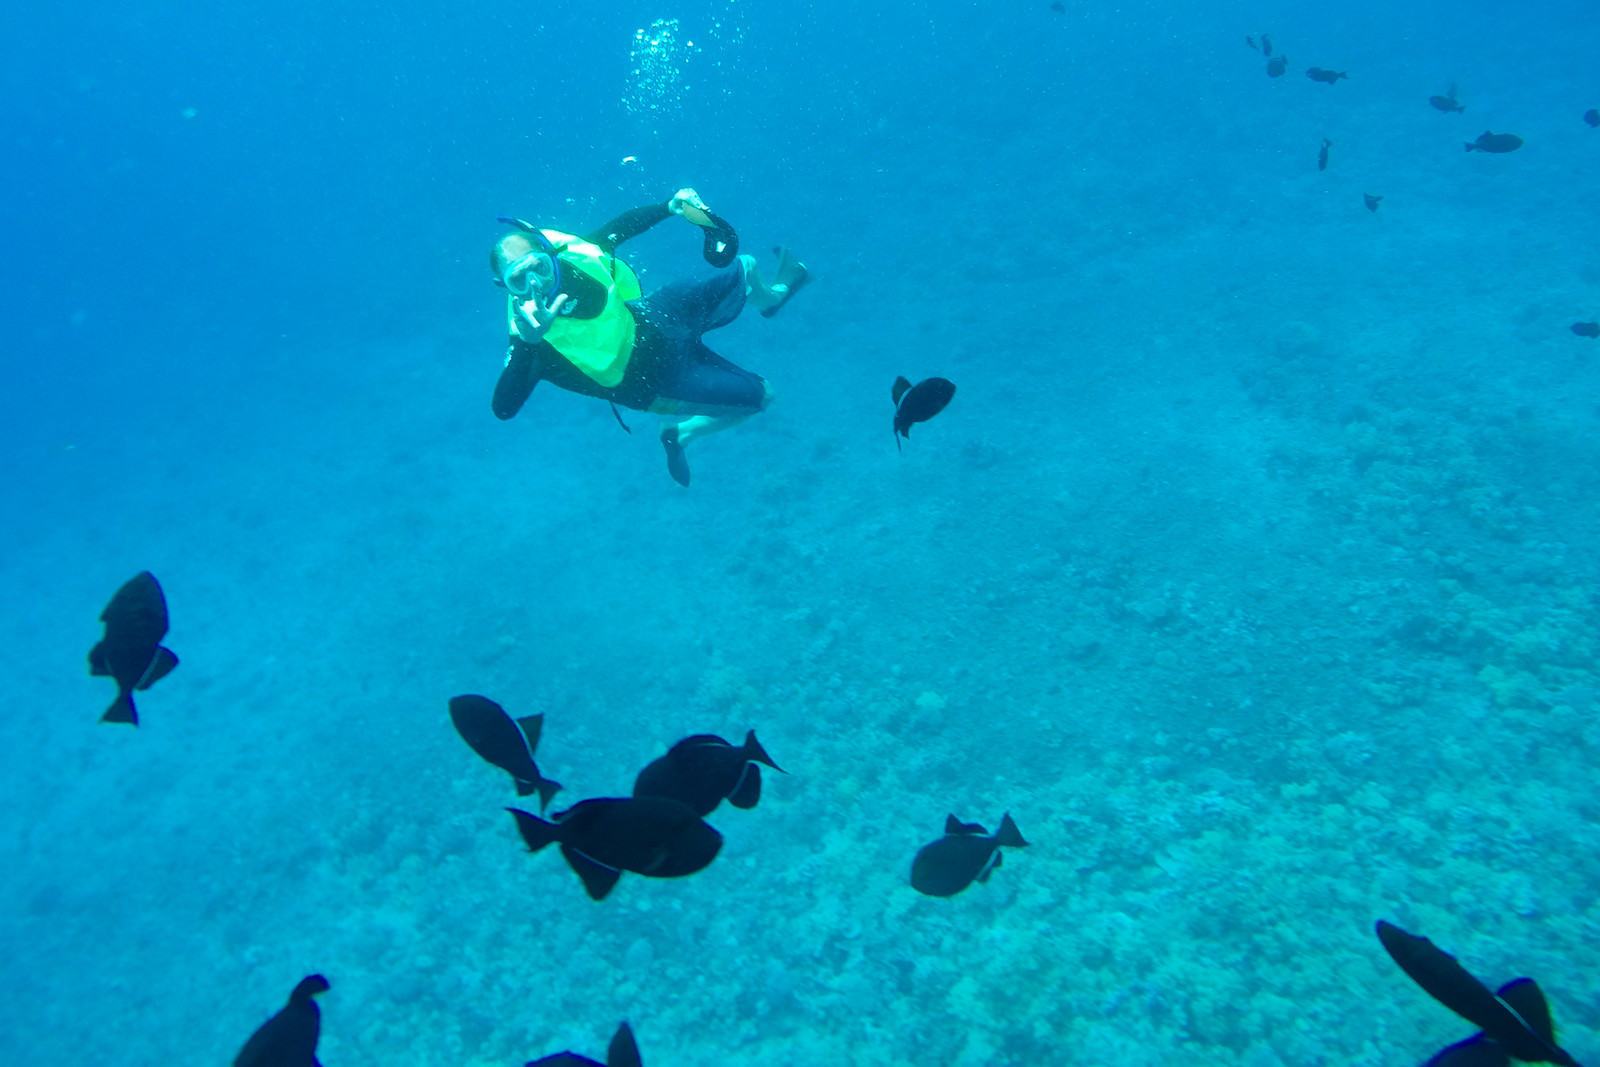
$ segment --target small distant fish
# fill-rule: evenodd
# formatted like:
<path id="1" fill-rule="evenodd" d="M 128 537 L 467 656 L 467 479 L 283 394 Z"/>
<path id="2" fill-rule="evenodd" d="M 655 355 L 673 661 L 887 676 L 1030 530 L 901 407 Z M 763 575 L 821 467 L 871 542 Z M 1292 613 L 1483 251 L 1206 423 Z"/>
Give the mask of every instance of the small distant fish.
<path id="1" fill-rule="evenodd" d="M 667 754 L 650 763 L 637 777 L 632 795 L 667 797 L 685 804 L 699 816 L 709 815 L 724 799 L 740 809 L 754 809 L 761 796 L 760 763 L 784 773 L 772 760 L 750 730 L 742 746 L 736 748 L 717 735 L 692 735 L 674 744 Z"/>
<path id="2" fill-rule="evenodd" d="M 320 1067 L 315 1056 L 320 1030 L 320 1010 L 312 998 L 330 988 L 328 981 L 320 974 L 313 974 L 302 979 L 290 994 L 287 1005 L 254 1032 L 233 1061 L 234 1067 Z"/>
<path id="3" fill-rule="evenodd" d="M 625 870 L 657 879 L 688 876 L 708 866 L 720 851 L 723 836 L 682 803 L 665 797 L 591 798 L 553 816 L 550 822 L 519 809 L 508 808 L 529 851 L 536 853 L 552 843 L 560 843 L 562 855 L 581 880 L 588 895 L 595 901 L 605 899 Z"/>
<path id="4" fill-rule="evenodd" d="M 464 695 L 450 699 L 449 706 L 451 720 L 461 738 L 484 760 L 506 771 L 513 777 L 518 797 L 538 793 L 541 813 L 563 786 L 542 776 L 533 759 L 542 730 L 543 715 L 530 715 L 514 721 L 499 704 L 485 697 L 474 695 Z"/>
<path id="5" fill-rule="evenodd" d="M 1318 167 L 1319 171 L 1326 171 L 1329 157 L 1329 150 L 1332 144 L 1331 140 L 1324 138 L 1321 148 L 1318 155 Z"/>
<path id="6" fill-rule="evenodd" d="M 945 379 L 936 377 L 925 379 L 914 386 L 904 376 L 898 376 L 893 386 L 892 397 L 896 406 L 893 427 L 898 451 L 901 437 L 909 438 L 909 430 L 913 424 L 926 421 L 942 411 L 954 395 L 956 385 Z"/>
<path id="7" fill-rule="evenodd" d="M 1271 40 L 1267 34 L 1263 33 L 1260 38 L 1260 49 L 1264 56 L 1271 57 L 1273 48 Z"/>
<path id="8" fill-rule="evenodd" d="M 1372 212 L 1376 212 L 1378 209 L 1383 197 L 1364 193 L 1363 196 L 1364 203 L 1367 209 Z"/>
<path id="9" fill-rule="evenodd" d="M 1387 952 L 1401 969 L 1436 1000 L 1483 1031 L 1442 1051 L 1428 1062 L 1435 1064 L 1506 1065 L 1508 1056 L 1520 1060 L 1578 1067 L 1573 1058 L 1556 1044 L 1548 1003 L 1534 980 L 1520 977 L 1493 991 L 1425 937 L 1414 936 L 1384 921 L 1377 922 L 1376 931 Z"/>
<path id="10" fill-rule="evenodd" d="M 1430 105 L 1441 112 L 1450 113 L 1457 113 L 1464 112 L 1465 108 L 1456 98 L 1454 86 L 1447 94 L 1430 96 L 1429 101 Z"/>
<path id="11" fill-rule="evenodd" d="M 166 602 L 160 584 L 150 572 L 145 570 L 119 588 L 100 616 L 105 625 L 104 636 L 89 652 L 88 660 L 91 676 L 111 676 L 118 684 L 118 695 L 101 718 L 100 722 L 138 724 L 137 712 L 132 699 L 133 690 L 145 691 L 179 665 L 176 655 L 159 644 L 168 631 L 169 620 Z"/>
<path id="12" fill-rule="evenodd" d="M 953 815 L 947 817 L 944 836 L 920 849 L 912 866 L 911 885 L 920 892 L 930 896 L 949 897 L 960 893 L 975 881 L 986 882 L 993 871 L 1001 865 L 1000 847 L 1024 847 L 1028 844 L 1007 812 L 1003 817 L 999 830 L 992 836 L 979 824 L 963 823 Z"/>
<path id="13" fill-rule="evenodd" d="M 1055 0 L 1050 7 L 1051 11 L 1058 14 L 1064 14 L 1066 10 L 1065 4 L 1060 0 Z"/>
<path id="14" fill-rule="evenodd" d="M 1513 134 L 1497 134 L 1486 131 L 1474 142 L 1464 142 L 1466 152 L 1479 151 L 1494 153 L 1507 153 L 1517 150 L 1525 143 L 1523 139 Z"/>
<path id="15" fill-rule="evenodd" d="M 1345 72 L 1328 70 L 1318 67 L 1312 67 L 1307 70 L 1307 75 L 1311 80 L 1331 85 L 1340 80 L 1348 77 Z"/>
<path id="16" fill-rule="evenodd" d="M 1570 327 L 1572 332 L 1581 337 L 1596 338 L 1600 338 L 1600 322 L 1577 322 Z"/>
<path id="17" fill-rule="evenodd" d="M 1600 109 L 1589 109 L 1582 117 L 1584 122 L 1592 128 L 1600 127 Z"/>
<path id="18" fill-rule="evenodd" d="M 1267 75 L 1272 78 L 1277 78 L 1283 76 L 1287 70 L 1288 62 L 1287 56 L 1280 55 L 1270 59 L 1266 69 Z"/>
<path id="19" fill-rule="evenodd" d="M 604 1064 L 569 1051 L 528 1062 L 524 1067 L 642 1067 L 642 1060 L 631 1029 L 625 1021 L 620 1026 L 610 1043 Z"/>

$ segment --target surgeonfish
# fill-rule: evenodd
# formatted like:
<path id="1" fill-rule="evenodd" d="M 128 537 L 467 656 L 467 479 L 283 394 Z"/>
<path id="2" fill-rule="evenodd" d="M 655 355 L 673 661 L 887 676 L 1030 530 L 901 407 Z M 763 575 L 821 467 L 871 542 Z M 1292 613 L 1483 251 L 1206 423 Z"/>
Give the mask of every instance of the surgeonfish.
<path id="1" fill-rule="evenodd" d="M 725 799 L 740 809 L 755 808 L 761 794 L 760 763 L 784 773 L 772 760 L 750 730 L 742 746 L 736 748 L 719 736 L 706 734 L 687 737 L 674 744 L 665 755 L 653 761 L 640 772 L 633 788 L 633 795 L 667 797 L 683 803 L 701 817 L 707 816 Z"/>
<path id="2" fill-rule="evenodd" d="M 544 777 L 536 765 L 534 757 L 542 730 L 543 714 L 537 714 L 513 720 L 498 703 L 479 695 L 463 695 L 452 698 L 449 703 L 450 718 L 459 735 L 485 761 L 508 772 L 512 776 L 518 797 L 538 793 L 541 813 L 561 787 L 559 783 Z"/>
<path id="3" fill-rule="evenodd" d="M 1024 847 L 1028 844 L 1007 812 L 1003 817 L 998 831 L 992 836 L 979 824 L 962 822 L 953 815 L 948 815 L 943 837 L 923 847 L 914 859 L 910 879 L 912 887 L 927 896 L 948 897 L 958 894 L 974 882 L 986 882 L 993 871 L 1001 865 L 1000 847 Z"/>
<path id="4" fill-rule="evenodd" d="M 119 588 L 100 616 L 105 628 L 103 639 L 90 650 L 88 659 L 91 676 L 111 676 L 118 685 L 118 695 L 101 717 L 100 722 L 139 724 L 131 693 L 148 689 L 178 665 L 178 657 L 160 644 L 169 629 L 168 611 L 161 585 L 149 571 L 143 571 Z"/>
<path id="5" fill-rule="evenodd" d="M 313 974 L 302 979 L 294 988 L 285 1007 L 270 1018 L 253 1033 L 233 1061 L 234 1067 L 320 1067 L 315 1055 L 320 1032 L 320 1010 L 313 998 L 331 987 L 329 983 L 321 974 Z"/>

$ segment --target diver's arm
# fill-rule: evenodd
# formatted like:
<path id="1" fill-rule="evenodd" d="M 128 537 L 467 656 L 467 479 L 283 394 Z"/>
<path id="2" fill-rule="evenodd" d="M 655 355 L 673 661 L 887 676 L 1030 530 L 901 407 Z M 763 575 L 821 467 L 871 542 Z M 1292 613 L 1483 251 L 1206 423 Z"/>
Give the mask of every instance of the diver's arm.
<path id="1" fill-rule="evenodd" d="M 622 243 L 644 232 L 672 215 L 681 215 L 702 229 L 704 235 L 703 256 L 709 264 L 720 269 L 731 264 L 738 255 L 738 238 L 731 225 L 708 209 L 704 202 L 692 188 L 679 189 L 665 204 L 645 205 L 625 213 L 584 238 L 611 254 Z"/>
<path id="2" fill-rule="evenodd" d="M 511 335 L 503 370 L 497 381 L 490 406 L 498 419 L 507 420 L 515 416 L 531 394 L 540 379 L 539 367 L 550 357 L 560 358 L 544 339 L 530 343 L 515 335 Z"/>
<path id="3" fill-rule="evenodd" d="M 641 206 L 626 212 L 607 223 L 600 229 L 585 236 L 585 240 L 597 245 L 608 253 L 614 252 L 617 246 L 645 232 L 673 214 L 666 202 Z"/>

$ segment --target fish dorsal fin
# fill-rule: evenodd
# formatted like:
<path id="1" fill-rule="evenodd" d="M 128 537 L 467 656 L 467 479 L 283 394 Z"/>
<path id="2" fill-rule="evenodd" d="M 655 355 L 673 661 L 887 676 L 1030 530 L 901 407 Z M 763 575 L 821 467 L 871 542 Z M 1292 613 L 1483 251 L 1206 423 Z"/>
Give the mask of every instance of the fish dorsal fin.
<path id="1" fill-rule="evenodd" d="M 892 391 L 893 402 L 898 406 L 903 396 L 911 387 L 911 383 L 903 376 L 897 376 L 894 383 Z"/>
<path id="2" fill-rule="evenodd" d="M 606 1067 L 642 1067 L 642 1062 L 635 1038 L 628 1023 L 624 1021 L 614 1036 L 608 1049 Z"/>
<path id="3" fill-rule="evenodd" d="M 1529 978 L 1521 977 L 1508 982 L 1496 991 L 1496 996 L 1503 1002 L 1538 1036 L 1554 1048 L 1555 1044 L 1554 1027 L 1548 1004 L 1536 982 Z"/>
<path id="4" fill-rule="evenodd" d="M 964 823 L 952 814 L 947 816 L 944 833 L 948 836 L 953 835 L 986 835 L 987 831 L 981 824 L 973 823 Z"/>
<path id="5" fill-rule="evenodd" d="M 727 798 L 732 806 L 745 810 L 755 808 L 760 799 L 762 786 L 759 766 L 747 762 L 739 781 Z"/>
<path id="6" fill-rule="evenodd" d="M 997 844 L 1009 847 L 1026 847 L 1027 843 L 1023 838 L 1017 826 L 1007 812 L 1003 817 L 1002 822 L 996 836 Z"/>
<path id="7" fill-rule="evenodd" d="M 158 647 L 155 655 L 145 673 L 135 687 L 139 691 L 147 690 L 154 684 L 178 666 L 179 661 L 175 654 L 165 647 Z"/>
<path id="8" fill-rule="evenodd" d="M 595 901 L 603 900 L 615 886 L 620 877 L 620 871 L 602 864 L 569 845 L 563 844 L 561 848 L 562 855 L 582 881 L 586 892 Z"/>
<path id="9" fill-rule="evenodd" d="M 543 713 L 518 718 L 516 721 L 526 742 L 528 752 L 530 756 L 535 755 L 542 731 Z"/>
<path id="10" fill-rule="evenodd" d="M 111 672 L 105 660 L 104 641 L 100 641 L 90 651 L 88 659 L 91 676 L 109 676 Z"/>
<path id="11" fill-rule="evenodd" d="M 294 1003 L 306 1001 L 330 988 L 330 984 L 322 974 L 313 974 L 305 977 L 296 985 L 289 997 L 289 1002 Z"/>

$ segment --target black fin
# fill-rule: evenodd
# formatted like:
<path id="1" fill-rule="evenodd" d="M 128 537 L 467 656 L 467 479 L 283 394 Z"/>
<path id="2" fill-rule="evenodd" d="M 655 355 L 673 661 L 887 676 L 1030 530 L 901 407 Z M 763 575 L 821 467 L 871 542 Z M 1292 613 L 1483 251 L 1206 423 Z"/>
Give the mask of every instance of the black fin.
<path id="1" fill-rule="evenodd" d="M 1509 982 L 1496 991 L 1496 995 L 1512 1009 L 1530 1029 L 1551 1046 L 1556 1046 L 1552 1017 L 1545 997 L 1535 981 L 1522 976 Z"/>
<path id="2" fill-rule="evenodd" d="M 515 719 L 526 742 L 527 749 L 530 757 L 535 755 L 542 732 L 543 713 Z"/>
<path id="3" fill-rule="evenodd" d="M 991 861 L 986 864 L 984 868 L 977 877 L 976 881 L 986 884 L 994 870 L 998 869 L 1002 865 L 1003 859 L 1002 854 L 997 847 L 992 856 Z"/>
<path id="4" fill-rule="evenodd" d="M 538 852 L 555 840 L 557 829 L 556 825 L 519 809 L 506 808 L 514 817 L 519 832 L 530 852 Z"/>
<path id="5" fill-rule="evenodd" d="M 746 764 L 740 780 L 727 798 L 732 806 L 745 810 L 754 809 L 757 805 L 761 795 L 761 779 L 759 766 Z"/>
<path id="6" fill-rule="evenodd" d="M 987 835 L 987 830 L 981 824 L 973 823 L 963 823 L 952 814 L 947 816 L 944 833 L 948 835 Z"/>
<path id="7" fill-rule="evenodd" d="M 749 730 L 743 748 L 744 754 L 748 760 L 764 764 L 782 773 L 786 773 L 773 760 L 756 738 L 754 730 Z"/>
<path id="8" fill-rule="evenodd" d="M 120 692 L 99 720 L 103 723 L 126 723 L 137 726 L 138 722 L 137 713 L 130 692 Z"/>
<path id="9" fill-rule="evenodd" d="M 903 376 L 897 376 L 892 389 L 892 398 L 894 403 L 898 406 L 903 395 L 907 391 L 911 388 L 911 383 Z"/>
<path id="10" fill-rule="evenodd" d="M 628 1023 L 624 1021 L 619 1027 L 608 1048 L 606 1067 L 642 1067 L 642 1060 L 634 1036 Z"/>
<path id="11" fill-rule="evenodd" d="M 135 688 L 140 691 L 147 690 L 154 684 L 178 666 L 179 662 L 175 654 L 164 647 L 158 647 L 154 658 Z"/>
<path id="12" fill-rule="evenodd" d="M 1023 839 L 1018 828 L 1007 812 L 1003 817 L 1002 822 L 996 835 L 996 841 L 998 845 L 1010 847 L 1026 847 L 1028 843 Z"/>
<path id="13" fill-rule="evenodd" d="M 526 797 L 535 794 L 538 788 L 536 783 L 514 777 L 515 791 L 519 798 Z"/>
<path id="14" fill-rule="evenodd" d="M 1511 1060 L 1504 1048 L 1480 1031 L 1471 1037 L 1446 1047 L 1425 1062 L 1424 1067 L 1509 1067 Z"/>
<path id="15" fill-rule="evenodd" d="M 541 778 L 536 785 L 541 804 L 541 812 L 547 809 L 548 805 L 557 793 L 563 788 L 561 784 L 546 778 Z"/>
<path id="16" fill-rule="evenodd" d="M 617 422 L 627 433 L 631 435 L 631 428 L 625 423 L 615 402 L 613 401 L 609 403 L 611 410 Z"/>
<path id="17" fill-rule="evenodd" d="M 582 881 L 586 892 L 590 898 L 597 901 L 602 900 L 610 893 L 620 878 L 620 871 L 598 863 L 570 846 L 563 844 L 561 848 L 562 855 Z"/>
<path id="18" fill-rule="evenodd" d="M 91 649 L 88 656 L 89 670 L 90 675 L 100 677 L 109 676 L 111 672 L 105 660 L 104 641 L 100 641 Z"/>
<path id="19" fill-rule="evenodd" d="M 305 1001 L 329 989 L 331 985 L 322 974 L 313 974 L 305 977 L 299 982 L 289 996 L 289 1003 Z"/>

